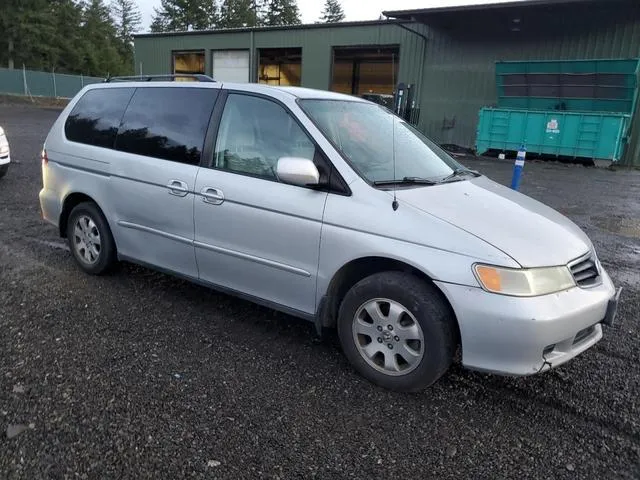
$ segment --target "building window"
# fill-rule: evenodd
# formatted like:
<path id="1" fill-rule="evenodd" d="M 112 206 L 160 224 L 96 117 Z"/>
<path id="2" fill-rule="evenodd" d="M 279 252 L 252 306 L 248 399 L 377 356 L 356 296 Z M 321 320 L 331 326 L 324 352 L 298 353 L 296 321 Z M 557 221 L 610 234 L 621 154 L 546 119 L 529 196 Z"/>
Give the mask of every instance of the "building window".
<path id="1" fill-rule="evenodd" d="M 393 95 L 398 79 L 399 47 L 393 46 L 380 46 L 367 48 L 351 47 L 335 47 L 333 51 L 333 57 L 331 91 L 361 96 L 369 94 L 386 95 Z"/>
<path id="2" fill-rule="evenodd" d="M 173 52 L 173 74 L 205 74 L 205 55 L 204 50 L 200 51 Z"/>
<path id="3" fill-rule="evenodd" d="M 301 68 L 302 48 L 280 48 L 278 49 L 259 49 L 259 56 L 258 82 L 262 84 L 285 86 L 301 86 Z"/>

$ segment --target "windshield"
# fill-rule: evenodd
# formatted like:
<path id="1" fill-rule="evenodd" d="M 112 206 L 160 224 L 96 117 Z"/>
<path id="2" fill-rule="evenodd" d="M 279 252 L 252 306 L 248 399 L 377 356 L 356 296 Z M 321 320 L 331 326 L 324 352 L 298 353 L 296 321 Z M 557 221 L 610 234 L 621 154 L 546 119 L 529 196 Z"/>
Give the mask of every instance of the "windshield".
<path id="1" fill-rule="evenodd" d="M 371 183 L 390 182 L 397 180 L 418 178 L 437 181 L 449 176 L 456 170 L 463 167 L 454 160 L 439 147 L 403 120 L 382 107 L 374 104 L 344 100 L 313 100 L 308 99 L 300 101 L 301 106 L 324 134 L 345 157 L 359 174 Z M 395 143 L 395 173 L 393 163 Z"/>

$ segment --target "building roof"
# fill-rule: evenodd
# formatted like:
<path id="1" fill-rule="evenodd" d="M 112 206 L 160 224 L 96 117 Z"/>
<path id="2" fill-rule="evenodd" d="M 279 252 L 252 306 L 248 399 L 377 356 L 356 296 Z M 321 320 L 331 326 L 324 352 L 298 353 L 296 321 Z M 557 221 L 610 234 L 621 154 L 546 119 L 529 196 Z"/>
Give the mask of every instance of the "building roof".
<path id="1" fill-rule="evenodd" d="M 228 33 L 234 33 L 266 31 L 293 30 L 327 28 L 341 28 L 363 26 L 371 26 L 392 24 L 398 22 L 394 20 L 372 20 L 368 21 L 354 21 L 348 22 L 326 23 L 301 24 L 297 25 L 268 26 L 252 27 L 226 28 L 206 30 L 168 32 L 146 33 L 132 35 L 136 38 L 174 36 L 211 34 Z"/>
<path id="2" fill-rule="evenodd" d="M 534 9 L 544 9 L 553 8 L 554 10 L 560 7 L 576 9 L 581 4 L 587 4 L 591 5 L 596 4 L 605 5 L 615 8 L 614 4 L 623 4 L 636 5 L 639 0 L 517 0 L 499 3 L 489 1 L 484 4 L 463 5 L 443 7 L 436 7 L 408 10 L 384 11 L 383 13 L 386 17 L 401 20 L 410 20 L 424 22 L 428 22 L 429 20 L 452 16 L 463 13 L 471 13 L 475 14 L 481 12 L 485 13 L 499 11 L 513 11 L 524 12 Z"/>
<path id="3" fill-rule="evenodd" d="M 598 7 L 600 11 L 597 15 L 616 12 L 616 8 L 624 7 L 626 12 L 635 12 L 629 16 L 640 16 L 640 0 L 515 0 L 499 3 L 489 0 L 487 4 L 481 4 L 426 8 L 409 10 L 384 11 L 385 20 L 360 21 L 273 26 L 248 27 L 187 31 L 134 34 L 134 38 L 143 38 L 234 33 L 252 32 L 283 31 L 311 29 L 342 28 L 365 26 L 378 26 L 411 22 L 418 22 L 430 25 L 448 27 L 456 25 L 467 28 L 476 25 L 485 28 L 492 24 L 503 22 L 507 19 L 520 19 L 522 15 L 531 13 L 543 15 L 549 12 L 559 19 L 564 15 L 575 14 L 580 6 Z"/>

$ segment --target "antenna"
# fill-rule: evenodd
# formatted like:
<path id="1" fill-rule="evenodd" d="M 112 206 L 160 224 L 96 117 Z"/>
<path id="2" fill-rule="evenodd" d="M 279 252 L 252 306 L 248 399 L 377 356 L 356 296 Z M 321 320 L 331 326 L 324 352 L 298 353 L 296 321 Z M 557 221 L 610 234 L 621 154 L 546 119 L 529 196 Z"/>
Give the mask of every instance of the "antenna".
<path id="1" fill-rule="evenodd" d="M 394 179 L 393 188 L 393 198 L 392 207 L 395 212 L 399 206 L 397 199 L 396 192 L 397 187 L 396 182 L 396 156 L 395 133 L 395 113 L 392 116 L 392 151 L 393 173 L 393 181 Z"/>

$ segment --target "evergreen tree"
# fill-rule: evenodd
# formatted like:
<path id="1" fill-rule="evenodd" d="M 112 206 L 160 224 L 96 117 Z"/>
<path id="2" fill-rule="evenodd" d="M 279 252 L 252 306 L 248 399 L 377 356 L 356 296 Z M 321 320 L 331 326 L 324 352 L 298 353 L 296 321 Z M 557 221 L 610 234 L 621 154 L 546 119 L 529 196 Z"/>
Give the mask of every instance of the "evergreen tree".
<path id="1" fill-rule="evenodd" d="M 118 38 L 120 42 L 119 48 L 122 59 L 126 69 L 126 73 L 133 73 L 134 54 L 133 49 L 133 34 L 139 29 L 142 22 L 142 16 L 134 0 L 112 0 L 111 8 L 111 12 L 114 19 Z"/>
<path id="2" fill-rule="evenodd" d="M 263 25 L 263 11 L 265 6 L 265 2 L 260 0 L 223 0 L 220 9 L 220 16 L 219 27 L 224 28 L 229 28 L 250 27 Z"/>
<path id="3" fill-rule="evenodd" d="M 115 75 L 131 71 L 133 55 L 130 36 L 134 29 L 136 15 L 130 16 L 134 21 L 130 22 L 131 28 L 128 35 L 127 49 L 115 26 L 108 7 L 104 4 L 104 0 L 2 0 L 0 11 L 0 63 L 11 68 L 22 68 L 23 63 L 27 69 L 102 76 L 108 73 Z M 129 2 L 133 4 L 133 0 L 118 0 L 118 3 Z"/>
<path id="4" fill-rule="evenodd" d="M 269 0 L 267 6 L 267 10 L 265 18 L 265 25 L 275 26 L 276 25 L 292 25 L 301 23 L 299 9 L 296 0 Z"/>
<path id="5" fill-rule="evenodd" d="M 3 0 L 0 10 L 0 59 L 2 63 L 10 68 L 22 68 L 23 64 L 30 67 L 44 69 L 48 66 L 49 60 L 53 52 L 50 40 L 55 33 L 53 26 L 53 21 L 47 0 Z"/>
<path id="6" fill-rule="evenodd" d="M 324 23 L 335 23 L 343 21 L 345 17 L 345 15 L 339 0 L 326 0 L 323 12 L 320 20 Z"/>
<path id="7" fill-rule="evenodd" d="M 117 35 L 116 28 L 111 18 L 109 8 L 100 0 L 91 0 L 85 8 L 81 30 L 84 49 L 84 59 L 81 71 L 86 74 L 98 76 L 111 75 L 117 75 L 130 70 L 125 64 L 118 48 L 120 44 Z"/>
<path id="8" fill-rule="evenodd" d="M 111 8 L 111 12 L 114 19 L 118 37 L 124 43 L 131 44 L 133 40 L 133 34 L 139 30 L 142 22 L 142 16 L 134 0 L 112 0 Z"/>
<path id="9" fill-rule="evenodd" d="M 215 28 L 218 22 L 217 7 L 215 0 L 161 0 L 161 5 L 160 10 L 156 8 L 153 20 L 151 26 L 151 31 L 156 32 L 179 31 L 204 30 Z"/>
<path id="10" fill-rule="evenodd" d="M 83 20 L 83 11 L 81 6 L 72 0 L 50 0 L 51 12 L 55 33 L 50 40 L 50 44 L 52 48 L 51 63 L 50 67 L 55 67 L 61 73 L 81 73 L 81 66 L 83 62 L 84 52 L 84 40 L 81 34 L 81 27 Z"/>

